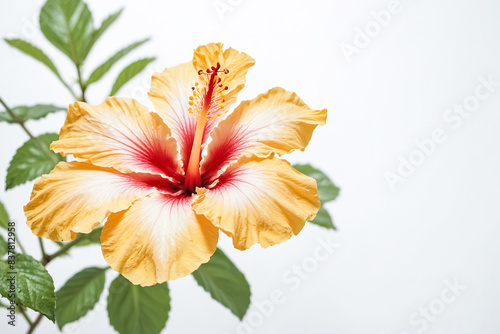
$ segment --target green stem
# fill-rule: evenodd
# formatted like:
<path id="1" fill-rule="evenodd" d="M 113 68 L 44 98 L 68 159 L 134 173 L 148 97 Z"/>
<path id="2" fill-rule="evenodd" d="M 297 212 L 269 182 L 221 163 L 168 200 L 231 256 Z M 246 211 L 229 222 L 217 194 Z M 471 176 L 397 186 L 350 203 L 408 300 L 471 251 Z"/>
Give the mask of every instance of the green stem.
<path id="1" fill-rule="evenodd" d="M 29 317 L 24 309 L 25 308 L 21 305 L 18 305 L 18 307 L 21 313 L 31 327 L 33 324 L 33 323 Z"/>
<path id="2" fill-rule="evenodd" d="M 82 102 L 86 102 L 85 93 L 87 87 L 82 78 L 80 65 L 76 65 L 78 77 L 78 81 L 80 86 L 81 92 L 81 100 Z"/>
<path id="3" fill-rule="evenodd" d="M 38 237 L 40 248 L 43 256 L 47 255 L 46 254 L 44 247 L 43 241 L 41 237 Z"/>
<path id="4" fill-rule="evenodd" d="M 60 77 L 59 78 L 59 79 L 62 83 L 68 90 L 71 94 L 74 99 L 77 100 L 78 100 L 78 97 L 77 96 L 71 87 Z"/>
<path id="5" fill-rule="evenodd" d="M 40 313 L 36 319 L 31 325 L 27 333 L 27 334 L 31 334 L 33 333 L 35 329 L 43 318 L 43 314 Z"/>
<path id="6" fill-rule="evenodd" d="M 71 248 L 86 239 L 86 235 L 85 234 L 81 234 L 77 236 L 77 238 L 61 247 L 60 249 L 51 255 L 47 255 L 47 259 L 46 264 L 48 263 L 59 256 L 63 254 Z"/>
<path id="7" fill-rule="evenodd" d="M 56 164 L 59 162 L 56 156 L 54 156 L 46 146 L 36 137 L 29 131 L 25 125 L 24 121 L 17 116 L 12 110 L 11 108 L 7 106 L 5 102 L 0 97 L 0 103 L 3 105 L 7 112 L 17 124 L 19 124 L 29 137 L 36 142 L 46 155 L 49 159 L 50 159 Z"/>
<path id="8" fill-rule="evenodd" d="M 22 253 L 26 254 L 26 252 L 24 248 L 21 243 L 19 238 L 16 238 L 16 243 L 19 247 L 20 248 Z"/>
<path id="9" fill-rule="evenodd" d="M 40 261 L 42 264 L 46 262 L 47 260 L 47 254 L 46 254 L 43 242 L 43 239 L 40 237 L 38 237 L 40 248 L 42 254 L 41 261 Z"/>

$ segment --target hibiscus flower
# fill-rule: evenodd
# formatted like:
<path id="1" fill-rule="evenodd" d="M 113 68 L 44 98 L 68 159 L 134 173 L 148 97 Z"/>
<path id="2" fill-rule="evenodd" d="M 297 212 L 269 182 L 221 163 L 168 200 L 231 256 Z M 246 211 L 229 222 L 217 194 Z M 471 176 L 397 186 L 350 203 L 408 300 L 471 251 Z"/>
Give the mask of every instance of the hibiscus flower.
<path id="1" fill-rule="evenodd" d="M 96 107 L 79 101 L 69 106 L 67 118 L 58 141 L 51 143 L 51 149 L 64 155 L 73 155 L 76 161 L 60 162 L 51 173 L 43 176 L 35 183 L 30 201 L 25 207 L 26 222 L 35 235 L 57 241 L 74 239 L 78 233 L 88 233 L 104 222 L 101 238 L 102 252 L 109 265 L 133 283 L 146 286 L 186 276 L 208 261 L 216 249 L 220 230 L 231 238 L 237 249 L 244 250 L 257 243 L 264 247 L 280 243 L 299 233 L 307 221 L 314 218 L 320 206 L 315 180 L 298 172 L 286 161 L 278 157 L 298 149 L 305 150 L 316 126 L 325 124 L 327 111 L 310 109 L 295 93 L 279 88 L 274 88 L 250 101 L 245 101 L 229 113 L 245 83 L 245 75 L 254 62 L 250 56 L 231 48 L 224 50 L 221 43 L 214 43 L 196 48 L 192 61 L 169 68 L 153 76 L 149 96 L 155 108 L 153 113 L 133 99 L 111 97 Z"/>

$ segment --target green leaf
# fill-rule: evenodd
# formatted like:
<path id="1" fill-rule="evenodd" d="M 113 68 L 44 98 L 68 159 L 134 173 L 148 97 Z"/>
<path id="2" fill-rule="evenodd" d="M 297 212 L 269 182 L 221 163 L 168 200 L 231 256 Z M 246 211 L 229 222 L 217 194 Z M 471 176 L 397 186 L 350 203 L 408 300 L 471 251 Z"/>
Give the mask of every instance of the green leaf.
<path id="1" fill-rule="evenodd" d="M 120 9 L 120 10 L 108 16 L 102 23 L 100 27 L 93 32 L 91 37 L 90 42 L 84 55 L 86 57 L 92 48 L 95 43 L 100 37 L 118 18 L 121 14 L 123 10 L 124 9 Z"/>
<path id="2" fill-rule="evenodd" d="M 31 139 L 26 142 L 19 148 L 11 161 L 7 171 L 6 182 L 6 190 L 34 179 L 42 175 L 50 172 L 59 161 L 64 161 L 64 158 L 58 154 L 50 151 L 49 147 L 52 142 L 58 139 L 58 134 L 52 133 L 48 133 L 39 136 L 35 139 Z"/>
<path id="3" fill-rule="evenodd" d="M 100 244 L 100 238 L 102 231 L 103 227 L 98 227 L 91 232 L 85 235 L 80 233 L 79 236 L 81 235 L 85 239 L 74 246 L 78 247 L 85 246 L 93 244 Z"/>
<path id="4" fill-rule="evenodd" d="M 54 286 L 52 278 L 43 265 L 32 257 L 25 254 L 16 254 L 14 268 L 11 268 L 7 261 L 0 261 L 0 294 L 8 299 L 10 287 L 10 281 L 8 280 L 11 276 L 15 276 L 15 298 L 16 302 L 43 314 L 54 323 L 55 319 L 55 306 L 56 296 L 54 290 Z M 16 272 L 14 275 L 12 272 Z"/>
<path id="5" fill-rule="evenodd" d="M 105 275 L 107 268 L 90 267 L 79 272 L 69 279 L 64 285 L 56 294 L 57 298 L 55 314 L 58 327 L 62 329 L 65 324 L 75 321 L 84 316 L 88 311 L 92 310 L 97 302 L 98 302 L 105 285 Z"/>
<path id="6" fill-rule="evenodd" d="M 217 249 L 208 262 L 202 265 L 192 274 L 200 286 L 201 286 L 217 301 L 229 309 L 241 320 L 245 314 L 250 304 L 250 287 L 245 277 L 220 249 Z"/>
<path id="7" fill-rule="evenodd" d="M 315 179 L 317 182 L 319 198 L 322 204 L 334 200 L 338 196 L 339 192 L 339 188 L 335 186 L 333 182 L 329 178 L 326 174 L 308 164 L 302 165 L 298 164 L 293 166 L 298 171 Z"/>
<path id="8" fill-rule="evenodd" d="M 151 57 L 153 58 L 145 58 L 134 62 L 123 69 L 118 76 L 113 86 L 109 96 L 114 96 L 118 92 L 121 87 L 135 76 L 141 72 L 147 65 L 157 58 Z"/>
<path id="9" fill-rule="evenodd" d="M 111 284 L 109 288 L 109 293 L 107 306 L 110 323 L 120 334 L 136 334 L 140 333 L 157 334 L 164 328 L 168 319 L 170 308 L 170 302 L 169 291 L 167 283 L 158 284 L 153 286 L 143 287 L 133 284 L 120 274 Z"/>
<path id="10" fill-rule="evenodd" d="M 42 50 L 28 42 L 21 39 L 5 39 L 6 42 L 11 46 L 32 57 L 45 65 L 61 80 L 62 79 L 58 70 L 52 61 Z"/>
<path id="11" fill-rule="evenodd" d="M 101 79 L 110 69 L 116 62 L 136 48 L 148 41 L 149 41 L 149 38 L 144 40 L 136 42 L 124 48 L 119 51 L 105 62 L 95 69 L 91 74 L 89 78 L 85 84 L 89 85 Z"/>
<path id="12" fill-rule="evenodd" d="M 92 16 L 86 4 L 80 0 L 47 0 L 40 13 L 40 27 L 45 37 L 56 47 L 69 57 L 78 66 L 82 64 L 85 59 L 87 51 L 92 43 L 94 29 Z"/>
<path id="13" fill-rule="evenodd" d="M 310 222 L 322 227 L 330 229 L 336 230 L 336 228 L 333 223 L 332 219 L 328 211 L 322 206 L 319 210 L 315 218 Z"/>
<path id="14" fill-rule="evenodd" d="M 19 120 L 24 122 L 28 120 L 37 120 L 47 116 L 48 114 L 60 111 L 66 110 L 66 108 L 52 105 L 40 104 L 41 105 L 27 106 L 20 106 L 12 108 L 12 112 L 17 116 L 17 120 L 13 119 L 8 112 L 0 112 L 0 121 L 4 121 L 10 123 L 15 123 Z"/>
<path id="15" fill-rule="evenodd" d="M 8 214 L 3 203 L 1 201 L 0 203 L 0 227 L 1 227 L 7 230 L 8 228 L 9 219 L 10 219 Z"/>
<path id="16" fill-rule="evenodd" d="M 6 240 L 0 235 L 0 257 L 3 257 L 6 253 L 7 255 L 8 249 L 8 244 Z"/>

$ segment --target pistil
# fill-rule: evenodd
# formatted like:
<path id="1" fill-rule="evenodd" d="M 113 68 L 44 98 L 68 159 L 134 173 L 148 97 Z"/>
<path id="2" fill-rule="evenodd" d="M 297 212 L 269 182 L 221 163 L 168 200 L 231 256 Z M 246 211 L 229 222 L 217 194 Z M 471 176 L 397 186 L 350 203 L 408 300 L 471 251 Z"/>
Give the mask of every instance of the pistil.
<path id="1" fill-rule="evenodd" d="M 228 69 L 219 72 L 220 66 L 218 62 L 216 67 L 212 66 L 211 69 L 207 69 L 206 74 L 202 69 L 197 73 L 200 75 L 205 74 L 210 75 L 209 85 L 206 93 L 204 96 L 201 108 L 193 112 L 191 107 L 190 111 L 196 117 L 197 123 L 191 151 L 188 165 L 186 170 L 185 185 L 186 192 L 192 193 L 194 192 L 196 188 L 201 186 L 200 163 L 203 136 L 206 124 L 208 120 L 208 113 L 211 108 L 212 98 L 216 86 L 221 80 L 217 76 L 218 72 L 228 73 Z M 195 103 L 190 102 L 190 106 Z M 195 91 L 195 87 L 193 87 L 193 91 Z"/>

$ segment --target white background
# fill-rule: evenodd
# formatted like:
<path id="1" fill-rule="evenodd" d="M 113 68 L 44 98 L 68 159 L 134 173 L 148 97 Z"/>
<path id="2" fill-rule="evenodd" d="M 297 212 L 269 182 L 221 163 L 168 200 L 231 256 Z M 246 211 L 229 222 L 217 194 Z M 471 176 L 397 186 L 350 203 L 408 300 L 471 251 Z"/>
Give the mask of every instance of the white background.
<path id="1" fill-rule="evenodd" d="M 327 172 L 342 189 L 340 197 L 330 206 L 339 232 L 332 232 L 310 225 L 290 241 L 266 250 L 256 246 L 246 252 L 235 251 L 226 237 L 221 238 L 221 247 L 247 276 L 253 295 L 245 332 L 236 317 L 209 297 L 191 277 L 171 282 L 172 309 L 165 333 L 279 333 L 391 334 L 414 333 L 499 334 L 500 288 L 500 213 L 498 209 L 500 194 L 500 87 L 456 128 L 442 118 L 446 111 L 474 94 L 481 75 L 500 81 L 499 2 L 492 0 L 401 0 L 401 11 L 348 62 L 340 48 L 341 42 L 352 44 L 357 31 L 374 20 L 370 13 L 387 8 L 389 0 L 232 1 L 232 10 L 219 16 L 211 0 L 174 1 L 132 0 L 109 1 L 87 0 L 97 22 L 122 6 L 126 8 L 120 20 L 103 36 L 85 65 L 85 75 L 119 48 L 149 35 L 154 39 L 126 59 L 130 61 L 155 54 L 159 59 L 120 92 L 120 96 L 132 96 L 144 102 L 152 73 L 191 59 L 193 48 L 216 40 L 249 54 L 257 60 L 247 77 L 247 86 L 239 95 L 240 100 L 250 99 L 272 87 L 280 86 L 297 92 L 311 107 L 328 109 L 328 124 L 316 131 L 307 151 L 288 157 L 292 162 L 310 162 Z M 0 96 L 12 106 L 43 103 L 68 104 L 74 101 L 47 68 L 0 42 Z M 32 29 L 42 2 L 34 0 L 12 1 L 0 0 L 0 37 L 22 37 L 43 48 L 55 61 L 64 77 L 74 79 L 74 70 L 67 59 Z M 401 157 L 406 159 L 419 149 L 415 141 L 427 138 L 439 127 L 447 136 L 415 171 L 392 190 L 384 174 L 397 171 Z M 62 258 L 47 266 L 58 288 L 84 266 L 105 265 L 98 246 L 76 250 L 70 258 Z M 38 244 L 25 224 L 22 207 L 28 201 L 33 182 L 0 194 L 13 219 L 17 222 L 26 247 L 38 257 Z M 320 239 L 333 238 L 339 247 L 295 288 L 282 277 L 295 265 L 309 264 Z M 18 126 L 0 123 L 0 188 L 4 188 L 5 171 L 13 153 L 28 138 Z M 106 316 L 104 294 L 98 309 L 80 320 L 72 333 L 113 333 Z M 99 104 L 107 94 L 118 71 L 128 63 L 124 60 L 101 82 L 88 90 L 90 103 Z M 34 133 L 57 132 L 64 121 L 64 113 L 26 124 Z M 286 299 L 269 314 L 262 315 L 255 303 L 269 298 L 275 289 L 283 292 Z M 442 293 L 452 296 L 444 281 L 457 281 L 465 288 L 453 302 L 442 304 Z M 0 333 L 25 333 L 26 327 L 21 321 L 14 330 L 6 325 L 6 316 L 0 316 Z M 430 307 L 437 312 L 423 325 L 419 312 Z M 37 333 L 58 333 L 46 318 Z M 409 319 L 420 319 L 418 326 Z M 108 283 L 115 276 L 109 272 Z"/>

